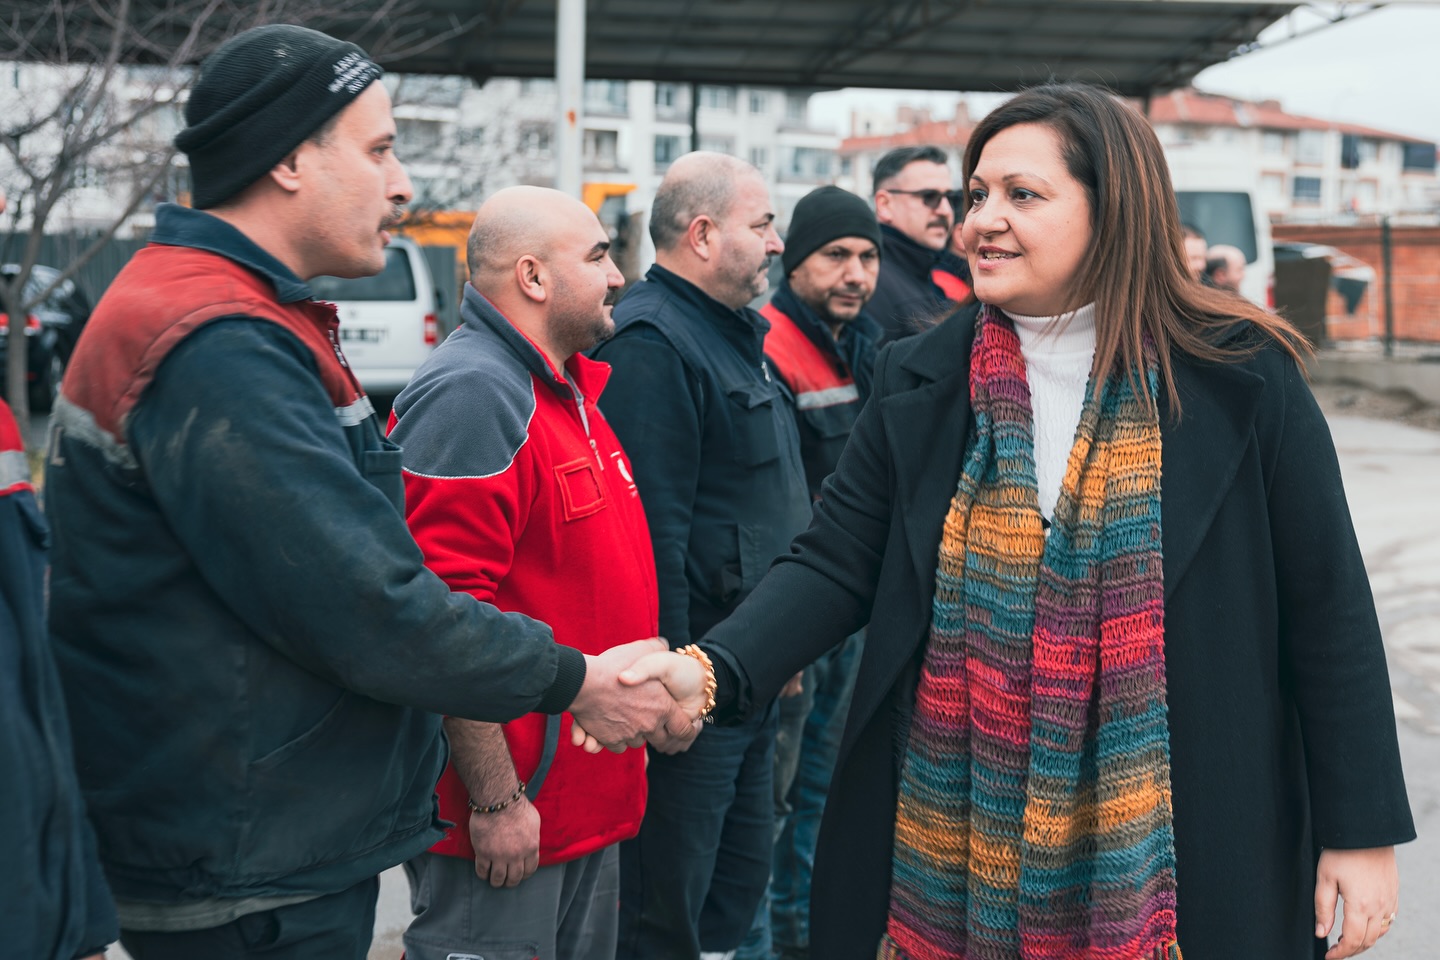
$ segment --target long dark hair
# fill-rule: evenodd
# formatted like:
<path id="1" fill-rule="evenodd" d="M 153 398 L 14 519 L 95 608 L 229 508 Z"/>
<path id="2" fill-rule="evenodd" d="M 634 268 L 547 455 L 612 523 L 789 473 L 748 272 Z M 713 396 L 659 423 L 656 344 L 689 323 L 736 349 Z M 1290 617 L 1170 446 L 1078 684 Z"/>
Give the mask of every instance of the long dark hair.
<path id="1" fill-rule="evenodd" d="M 989 139 L 1015 124 L 1042 123 L 1058 133 L 1067 170 L 1085 188 L 1090 205 L 1093 242 L 1081 265 L 1068 309 L 1095 302 L 1097 343 L 1092 371 L 1097 389 L 1118 368 L 1126 371 L 1141 392 L 1150 393 L 1138 372 L 1144 368 L 1143 345 L 1147 332 L 1157 347 L 1161 383 L 1172 414 L 1180 407 L 1173 379 L 1173 351 L 1204 360 L 1222 362 L 1246 357 L 1268 338 L 1300 362 L 1312 351 L 1306 339 L 1286 320 L 1230 293 L 1205 287 L 1191 278 L 1184 258 L 1181 220 L 1165 157 L 1151 126 L 1138 112 L 1102 88 L 1078 83 L 1045 84 L 1022 92 L 986 116 L 973 130 L 965 153 L 964 180 L 968 208 L 970 178 Z M 1240 321 L 1247 321 L 1264 336 L 1235 338 L 1227 336 Z"/>

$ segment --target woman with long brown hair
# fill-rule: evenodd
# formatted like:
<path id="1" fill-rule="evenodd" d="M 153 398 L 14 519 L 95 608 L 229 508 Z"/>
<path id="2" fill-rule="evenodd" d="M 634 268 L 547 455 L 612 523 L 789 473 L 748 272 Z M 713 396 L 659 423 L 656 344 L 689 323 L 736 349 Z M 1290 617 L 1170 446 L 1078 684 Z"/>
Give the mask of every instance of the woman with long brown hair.
<path id="1" fill-rule="evenodd" d="M 1414 836 L 1400 765 L 1381 636 L 1327 428 L 1303 378 L 1304 340 L 1282 319 L 1190 279 L 1183 259 L 1180 222 L 1162 151 L 1148 124 L 1131 108 L 1095 87 L 1060 84 L 1025 91 L 982 120 L 967 147 L 965 245 L 982 311 L 894 345 L 879 359 L 872 398 L 818 504 L 814 521 L 739 610 L 700 644 L 715 662 L 720 718 L 763 707 L 796 670 L 868 621 L 870 629 L 818 848 L 812 899 L 812 957 L 1176 960 L 1348 958 L 1373 945 L 1395 919 L 1399 888 L 1392 846 Z M 1334 922 L 1337 893 L 1345 902 L 1343 929 Z"/>

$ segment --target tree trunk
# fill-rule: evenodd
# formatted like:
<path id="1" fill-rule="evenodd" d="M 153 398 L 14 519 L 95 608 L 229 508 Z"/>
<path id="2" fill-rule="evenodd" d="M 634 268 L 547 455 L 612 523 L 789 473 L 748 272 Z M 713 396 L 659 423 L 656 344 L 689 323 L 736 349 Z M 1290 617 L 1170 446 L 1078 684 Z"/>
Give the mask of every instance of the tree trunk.
<path id="1" fill-rule="evenodd" d="M 8 346 L 6 370 L 6 397 L 12 412 L 23 430 L 27 428 L 30 412 L 28 374 L 28 345 L 25 332 L 26 315 L 16 310 L 8 314 Z"/>

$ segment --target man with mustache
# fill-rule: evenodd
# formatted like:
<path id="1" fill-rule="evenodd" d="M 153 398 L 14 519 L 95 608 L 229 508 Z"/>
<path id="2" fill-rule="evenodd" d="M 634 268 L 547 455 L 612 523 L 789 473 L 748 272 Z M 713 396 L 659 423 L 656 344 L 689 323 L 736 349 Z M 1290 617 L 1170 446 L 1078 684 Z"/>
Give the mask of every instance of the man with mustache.
<path id="1" fill-rule="evenodd" d="M 548 626 L 455 592 L 429 569 L 404 524 L 400 449 L 389 441 L 341 352 L 335 306 L 310 300 L 310 277 L 373 275 L 383 269 L 387 229 L 412 193 L 394 152 L 395 128 L 380 69 L 357 47 L 303 27 L 276 25 L 249 30 L 223 45 L 202 65 L 176 145 L 190 158 L 194 209 L 162 205 L 154 233 L 107 290 L 79 342 L 55 407 L 46 493 L 54 529 L 52 632 L 76 741 L 77 768 L 119 914 L 122 942 L 135 959 L 363 960 L 369 949 L 380 871 L 422 853 L 444 835 L 432 795 L 447 753 L 439 713 L 492 722 L 569 710 L 597 740 L 619 748 L 646 734 L 672 749 L 692 738 L 701 703 L 676 704 L 660 687 L 620 687 L 618 676 L 638 654 L 664 647 L 653 639 L 591 655 L 556 643 Z"/>
<path id="2" fill-rule="evenodd" d="M 946 153 L 936 146 L 907 146 L 889 151 L 875 164 L 873 180 L 874 207 L 883 238 L 883 256 L 878 283 L 868 310 L 884 328 L 884 342 L 901 338 L 923 330 L 926 324 L 943 315 L 950 300 L 933 279 L 932 272 L 947 244 L 957 212 L 952 207 L 953 187 Z"/>
<path id="3" fill-rule="evenodd" d="M 658 632 L 658 598 L 648 528 L 626 454 L 596 406 L 610 369 L 582 354 L 613 333 L 611 309 L 625 281 L 609 256 L 609 235 L 586 205 L 556 190 L 521 185 L 500 191 L 481 206 L 468 239 L 470 282 L 464 290 L 461 327 L 426 360 L 394 404 L 390 434 L 404 449 L 407 521 L 431 568 L 455 590 L 549 623 L 560 641 L 593 654 Z M 502 726 L 449 717 L 445 722 L 453 753 L 438 788 L 441 817 L 456 824 L 439 844 L 407 864 L 417 916 L 404 938 L 409 960 L 443 960 L 450 956 L 492 956 L 523 944 L 525 956 L 549 960 L 610 960 L 614 958 L 619 890 L 617 843 L 637 834 L 645 806 L 644 752 L 591 755 L 570 745 L 569 715 L 532 713 Z"/>
<path id="4" fill-rule="evenodd" d="M 754 166 L 718 153 L 691 153 L 673 162 L 656 193 L 649 220 L 657 263 L 615 308 L 617 334 L 595 353 L 614 368 L 601 406 L 629 453 L 649 524 L 659 582 L 660 633 L 675 647 L 688 644 L 732 612 L 809 518 L 809 501 L 795 421 L 786 390 L 762 354 L 768 323 L 746 305 L 766 290 L 768 262 L 782 251 L 765 182 Z M 702 951 L 733 951 L 746 936 L 769 878 L 773 833 L 773 761 L 776 713 L 773 705 L 742 725 L 706 727 L 688 753 L 650 758 L 648 808 L 638 837 L 621 845 L 621 915 L 619 957 L 694 960 Z"/>

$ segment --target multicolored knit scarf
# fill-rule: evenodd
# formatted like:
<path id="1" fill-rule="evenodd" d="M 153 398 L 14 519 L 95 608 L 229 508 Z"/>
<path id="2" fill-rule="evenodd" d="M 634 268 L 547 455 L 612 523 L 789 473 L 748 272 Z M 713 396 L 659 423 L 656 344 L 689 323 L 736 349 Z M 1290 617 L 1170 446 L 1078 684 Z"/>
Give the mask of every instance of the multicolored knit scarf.
<path id="1" fill-rule="evenodd" d="M 892 960 L 1176 960 L 1176 893 L 1164 652 L 1161 532 L 1161 442 L 1157 413 L 1123 373 L 1112 377 L 1097 400 L 1090 385 L 1048 537 L 1038 510 L 1031 403 L 1019 341 L 1008 317 L 988 307 L 976 331 L 970 371 L 975 430 L 943 531 L 932 621 L 900 783 L 889 919 L 877 957 Z M 1153 397 L 1159 380 L 1152 349 L 1146 373 Z"/>

